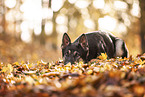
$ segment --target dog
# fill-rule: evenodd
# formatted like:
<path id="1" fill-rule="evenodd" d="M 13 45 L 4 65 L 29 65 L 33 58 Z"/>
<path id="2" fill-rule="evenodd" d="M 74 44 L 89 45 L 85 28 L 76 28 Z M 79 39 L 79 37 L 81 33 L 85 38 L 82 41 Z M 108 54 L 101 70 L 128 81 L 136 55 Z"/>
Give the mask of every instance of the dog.
<path id="1" fill-rule="evenodd" d="M 73 64 L 81 58 L 83 59 L 84 63 L 86 63 L 93 59 L 97 58 L 102 53 L 106 53 L 108 57 L 108 58 L 123 57 L 121 58 L 128 57 L 128 50 L 124 41 L 121 39 L 108 32 L 98 31 L 93 31 L 95 32 L 91 32 L 80 35 L 72 44 L 71 41 L 71 40 L 67 33 L 64 33 L 63 35 L 61 49 L 62 47 L 62 55 L 64 63 L 65 64 L 69 63 Z"/>

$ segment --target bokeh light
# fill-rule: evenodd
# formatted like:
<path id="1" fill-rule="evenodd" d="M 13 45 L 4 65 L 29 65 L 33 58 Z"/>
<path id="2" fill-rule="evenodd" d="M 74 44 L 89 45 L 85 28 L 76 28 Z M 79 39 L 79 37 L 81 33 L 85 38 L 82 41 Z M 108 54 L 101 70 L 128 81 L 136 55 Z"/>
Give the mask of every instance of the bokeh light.
<path id="1" fill-rule="evenodd" d="M 63 15 L 58 15 L 56 19 L 56 23 L 59 24 L 65 24 L 66 25 L 68 21 L 68 20 L 66 16 L 62 14 Z"/>
<path id="2" fill-rule="evenodd" d="M 29 43 L 30 43 L 32 38 L 31 39 L 31 34 L 28 32 L 30 31 L 26 32 L 22 32 L 21 34 L 21 38 L 24 42 Z"/>
<path id="3" fill-rule="evenodd" d="M 94 0 L 93 2 L 93 6 L 97 9 L 103 9 L 105 5 L 105 4 L 104 0 Z"/>
<path id="4" fill-rule="evenodd" d="M 120 35 L 117 36 L 121 35 L 120 36 L 122 35 L 119 33 L 126 34 L 127 32 L 127 28 L 123 23 L 119 23 L 121 24 L 118 24 L 117 29 L 116 27 L 117 31 L 116 33 Z"/>
<path id="5" fill-rule="evenodd" d="M 16 3 L 16 0 L 5 0 L 5 4 L 8 8 L 12 8 L 15 7 Z"/>
<path id="6" fill-rule="evenodd" d="M 69 22 L 69 26 L 72 28 L 75 28 L 77 25 L 77 19 L 75 18 L 71 18 Z"/>
<path id="7" fill-rule="evenodd" d="M 15 11 L 11 10 L 6 13 L 6 17 L 5 17 L 7 21 L 12 22 L 16 21 L 15 20 L 14 16 L 14 12 Z"/>
<path id="8" fill-rule="evenodd" d="M 140 17 L 141 16 L 140 12 L 139 1 L 135 0 L 133 4 L 132 11 L 131 9 L 131 13 L 133 16 Z"/>
<path id="9" fill-rule="evenodd" d="M 39 35 L 40 35 L 42 30 L 41 25 L 38 25 L 34 27 L 34 34 L 38 36 Z"/>
<path id="10" fill-rule="evenodd" d="M 53 22 L 51 21 L 49 21 L 45 23 L 45 34 L 47 35 L 51 35 L 53 31 Z"/>
<path id="11" fill-rule="evenodd" d="M 114 7 L 118 10 L 127 10 L 128 6 L 125 2 L 121 1 L 117 0 L 119 1 L 114 1 Z"/>
<path id="12" fill-rule="evenodd" d="M 53 15 L 53 10 L 50 8 L 43 8 L 42 11 L 42 15 L 43 19 L 52 19 Z"/>
<path id="13" fill-rule="evenodd" d="M 95 30 L 95 25 L 94 21 L 90 19 L 86 19 L 84 22 L 84 25 L 88 28 L 92 30 Z"/>
<path id="14" fill-rule="evenodd" d="M 78 0 L 67 0 L 72 4 L 73 4 Z"/>
<path id="15" fill-rule="evenodd" d="M 115 18 L 108 16 L 106 16 L 102 18 L 99 18 L 98 22 L 99 26 L 99 29 L 107 31 L 113 31 L 115 28 L 117 24 L 117 20 Z M 110 27 L 110 25 L 111 25 L 111 26 Z"/>
<path id="16" fill-rule="evenodd" d="M 68 27 L 65 25 L 57 25 L 56 30 L 58 33 L 63 33 L 68 31 Z"/>
<path id="17" fill-rule="evenodd" d="M 90 4 L 88 0 L 77 0 L 75 4 L 75 6 L 82 9 L 83 8 L 89 7 L 87 6 Z"/>
<path id="18" fill-rule="evenodd" d="M 55 12 L 57 12 L 59 9 L 60 11 L 60 9 L 63 5 L 64 4 L 64 0 L 52 0 L 51 5 L 52 10 Z"/>
<path id="19" fill-rule="evenodd" d="M 42 37 L 37 39 L 41 39 L 45 37 L 44 41 L 48 40 L 51 41 L 52 37 L 54 37 L 53 40 L 53 46 L 55 43 L 55 45 L 59 43 L 58 41 L 64 32 L 67 32 L 71 34 L 72 38 L 76 37 L 82 33 L 98 30 L 107 31 L 115 33 L 119 35 L 127 35 L 133 31 L 130 31 L 135 24 L 138 23 L 138 18 L 142 17 L 141 16 L 139 0 L 112 0 L 114 1 L 108 0 L 55 0 L 6 0 L 2 0 L 2 1 L 4 5 L 0 5 L 0 33 L 7 33 L 13 35 L 11 36 L 16 36 L 20 37 L 23 41 L 29 43 L 27 42 L 35 41 L 36 38 L 33 38 L 33 36 Z M 140 29 L 136 27 L 133 29 L 138 30 L 136 29 Z M 48 35 L 50 39 L 47 38 Z M 50 43 L 49 41 L 50 45 L 52 45 L 51 42 Z"/>

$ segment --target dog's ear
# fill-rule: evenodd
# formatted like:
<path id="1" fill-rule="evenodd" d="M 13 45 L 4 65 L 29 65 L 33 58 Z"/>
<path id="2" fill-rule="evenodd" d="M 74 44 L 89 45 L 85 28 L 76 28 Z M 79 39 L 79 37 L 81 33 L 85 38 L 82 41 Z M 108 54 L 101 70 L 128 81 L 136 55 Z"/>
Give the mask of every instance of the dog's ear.
<path id="1" fill-rule="evenodd" d="M 87 38 L 85 34 L 83 34 L 80 36 L 79 43 L 85 51 L 88 51 L 89 49 L 88 42 Z"/>
<path id="2" fill-rule="evenodd" d="M 61 48 L 64 48 L 71 43 L 70 37 L 69 37 L 67 33 L 64 33 L 62 40 L 62 43 Z"/>

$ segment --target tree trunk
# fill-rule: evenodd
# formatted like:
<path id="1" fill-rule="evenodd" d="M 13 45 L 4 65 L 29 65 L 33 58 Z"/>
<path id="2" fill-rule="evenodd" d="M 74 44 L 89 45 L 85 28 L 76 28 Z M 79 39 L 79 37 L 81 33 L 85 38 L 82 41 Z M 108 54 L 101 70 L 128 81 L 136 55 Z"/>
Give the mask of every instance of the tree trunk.
<path id="1" fill-rule="evenodd" d="M 141 25 L 141 33 L 140 31 L 141 39 L 142 53 L 145 53 L 145 0 L 138 0 L 140 1 L 141 15 L 140 21 Z"/>
<path id="2" fill-rule="evenodd" d="M 3 0 L 0 2 L 0 6 L 2 6 L 2 13 L 1 12 L 0 14 L 2 14 L 2 15 L 1 19 L 2 17 L 2 24 L 1 22 L 3 29 L 3 33 L 4 35 L 6 30 L 6 26 L 5 22 L 6 22 L 5 18 L 6 6 L 5 8 L 4 0 Z"/>

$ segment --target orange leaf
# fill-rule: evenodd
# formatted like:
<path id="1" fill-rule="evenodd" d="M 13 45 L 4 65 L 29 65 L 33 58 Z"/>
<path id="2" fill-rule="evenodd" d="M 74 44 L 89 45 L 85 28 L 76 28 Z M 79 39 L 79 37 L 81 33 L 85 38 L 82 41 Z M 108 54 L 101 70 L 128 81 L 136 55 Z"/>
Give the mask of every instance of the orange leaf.
<path id="1" fill-rule="evenodd" d="M 100 57 L 99 55 L 98 58 L 102 60 L 106 60 L 107 58 L 107 54 L 105 53 L 101 53 Z"/>

